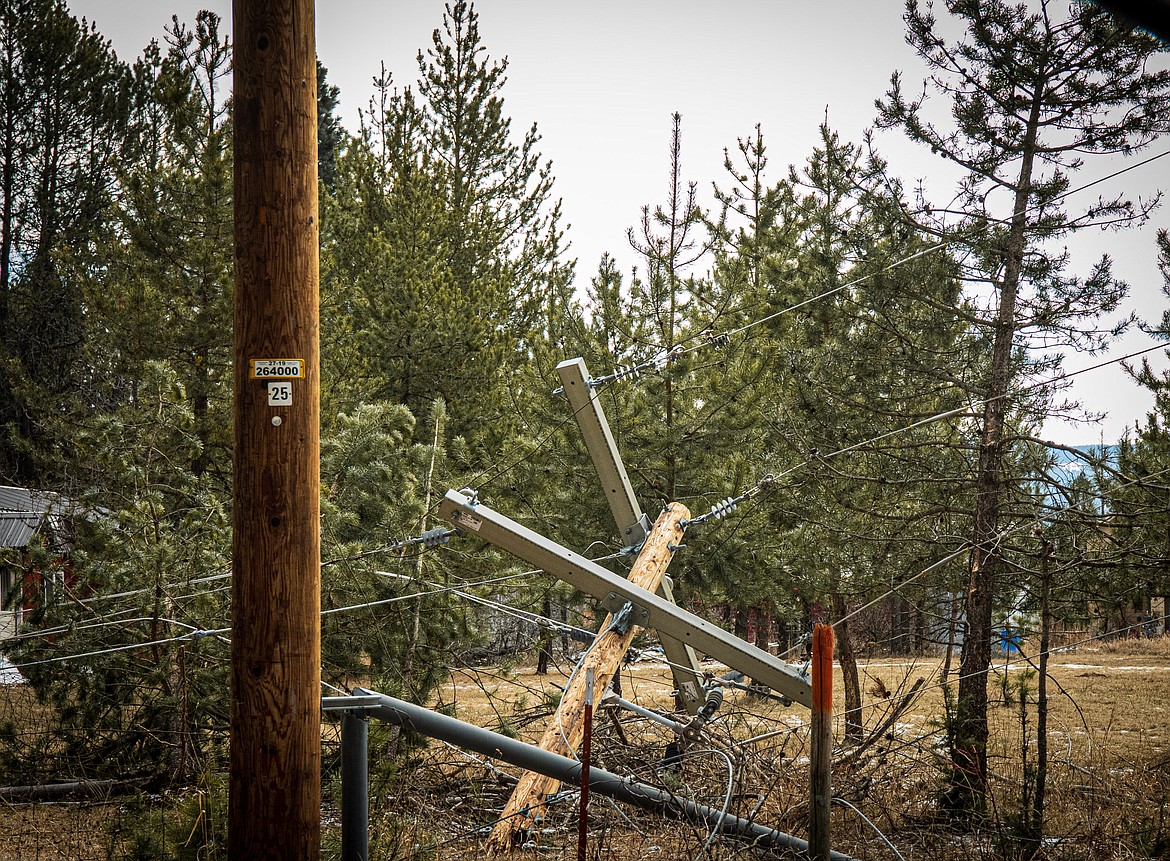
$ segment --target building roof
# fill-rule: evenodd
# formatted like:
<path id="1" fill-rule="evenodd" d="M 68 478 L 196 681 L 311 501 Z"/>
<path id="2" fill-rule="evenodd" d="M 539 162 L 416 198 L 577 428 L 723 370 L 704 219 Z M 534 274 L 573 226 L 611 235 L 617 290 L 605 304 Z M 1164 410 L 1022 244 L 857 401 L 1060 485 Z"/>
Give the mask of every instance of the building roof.
<path id="1" fill-rule="evenodd" d="M 52 528 L 59 527 L 64 515 L 64 500 L 58 494 L 15 487 L 0 487 L 0 548 L 20 548 L 27 547 L 34 534 L 48 526 Z"/>

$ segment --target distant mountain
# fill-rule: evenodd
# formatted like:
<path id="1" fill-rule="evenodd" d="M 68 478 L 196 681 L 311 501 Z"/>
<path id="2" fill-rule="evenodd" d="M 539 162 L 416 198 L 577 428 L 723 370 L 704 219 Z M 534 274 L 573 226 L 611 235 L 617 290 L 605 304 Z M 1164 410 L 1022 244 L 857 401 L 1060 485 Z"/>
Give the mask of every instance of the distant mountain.
<path id="1" fill-rule="evenodd" d="M 1055 460 L 1054 472 L 1061 483 L 1069 483 L 1077 476 L 1089 468 L 1088 461 L 1070 452 L 1059 450 L 1053 452 Z M 1093 457 L 1100 457 L 1102 453 L 1111 461 L 1117 459 L 1118 445 L 1079 445 L 1072 447 Z"/>

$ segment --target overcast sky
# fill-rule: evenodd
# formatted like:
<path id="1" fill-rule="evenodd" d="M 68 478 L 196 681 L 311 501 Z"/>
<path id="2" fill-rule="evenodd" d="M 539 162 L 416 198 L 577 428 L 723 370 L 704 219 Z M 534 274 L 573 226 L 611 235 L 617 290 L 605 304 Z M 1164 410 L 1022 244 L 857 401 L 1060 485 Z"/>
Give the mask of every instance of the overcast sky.
<path id="1" fill-rule="evenodd" d="M 857 141 L 874 120 L 873 101 L 884 93 L 891 71 L 903 69 L 908 83 L 922 79 L 922 68 L 903 40 L 902 4 L 896 0 L 826 0 L 817 4 L 790 0 L 594 0 L 585 4 L 546 0 L 478 0 L 481 37 L 491 57 L 510 61 L 504 102 L 517 134 L 536 122 L 544 156 L 553 161 L 554 193 L 562 199 L 580 287 L 584 285 L 607 250 L 626 268 L 633 262 L 625 230 L 638 222 L 642 206 L 665 198 L 671 113 L 683 116 L 682 166 L 685 179 L 697 181 L 707 202 L 712 181 L 721 181 L 723 150 L 762 125 L 773 182 L 786 174 L 788 164 L 802 164 L 817 141 L 818 124 L 826 117 L 845 140 Z M 398 85 L 413 84 L 417 76 L 416 54 L 430 44 L 431 32 L 442 23 L 443 0 L 332 0 L 317 7 L 317 49 L 332 82 L 341 88 L 341 119 L 352 129 L 372 92 L 372 80 L 383 62 Z M 68 0 L 74 14 L 93 20 L 123 59 L 134 59 L 151 38 L 160 38 L 173 13 L 190 23 L 200 7 L 218 12 L 230 34 L 230 0 Z M 1164 206 L 1144 232 L 1098 234 L 1072 243 L 1074 271 L 1082 273 L 1105 250 L 1115 256 L 1115 271 L 1131 284 L 1132 307 L 1147 318 L 1158 319 L 1164 306 L 1153 240 L 1156 227 L 1170 227 L 1170 208 Z M 1113 442 L 1153 402 L 1115 367 L 1078 377 L 1074 393 L 1093 409 L 1110 413 L 1101 425 L 1071 427 L 1054 421 L 1045 431 L 1064 443 Z M 940 160 L 886 132 L 878 137 L 879 148 L 909 188 L 922 178 L 939 200 L 950 196 Z M 1170 187 L 1170 156 L 1094 190 L 1093 194 L 1145 194 Z M 1114 356 L 1140 349 L 1150 341 L 1136 333 L 1117 345 Z M 1070 371 L 1098 363 L 1101 357 L 1072 356 L 1065 365 Z M 1075 178 L 1086 182 L 1125 164 L 1089 168 Z M 1168 139 L 1143 155 L 1170 149 Z"/>

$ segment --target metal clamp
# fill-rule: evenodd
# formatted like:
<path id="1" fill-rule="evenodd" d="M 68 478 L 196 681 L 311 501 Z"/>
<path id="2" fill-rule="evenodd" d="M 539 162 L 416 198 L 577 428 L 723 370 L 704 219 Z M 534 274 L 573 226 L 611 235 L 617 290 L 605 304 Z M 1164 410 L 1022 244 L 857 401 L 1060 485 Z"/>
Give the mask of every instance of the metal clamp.
<path id="1" fill-rule="evenodd" d="M 381 703 L 380 696 L 366 696 L 354 695 L 351 696 L 321 697 L 321 709 L 326 712 L 345 711 L 359 711 L 368 710 L 378 707 Z"/>
<path id="2" fill-rule="evenodd" d="M 646 608 L 627 600 L 616 592 L 608 592 L 602 602 L 614 617 L 615 622 L 625 614 L 624 623 L 627 629 L 630 624 L 644 628 L 649 627 L 650 611 Z"/>

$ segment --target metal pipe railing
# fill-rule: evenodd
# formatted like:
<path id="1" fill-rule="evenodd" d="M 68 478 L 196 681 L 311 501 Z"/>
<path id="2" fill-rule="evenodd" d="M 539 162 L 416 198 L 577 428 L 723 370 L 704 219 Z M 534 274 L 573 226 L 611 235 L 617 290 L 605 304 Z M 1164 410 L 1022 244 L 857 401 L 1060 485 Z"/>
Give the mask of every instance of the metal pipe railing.
<path id="1" fill-rule="evenodd" d="M 541 773 L 567 784 L 581 786 L 581 763 L 574 760 L 432 711 L 428 709 L 365 689 L 355 688 L 353 697 L 329 697 L 322 699 L 325 710 L 355 711 L 494 758 L 501 759 L 524 769 Z M 680 798 L 668 792 L 592 766 L 589 771 L 589 788 L 591 792 L 613 798 L 667 816 L 702 822 L 725 833 L 735 833 L 763 847 L 783 847 L 808 855 L 807 841 L 737 816 Z M 832 861 L 853 861 L 847 854 L 831 852 Z M 343 827 L 351 822 L 343 809 Z M 360 830 L 365 831 L 368 823 L 362 821 Z"/>
<path id="2" fill-rule="evenodd" d="M 341 732 L 341 775 L 342 861 L 368 861 L 369 855 L 368 824 L 368 722 L 366 716 L 358 710 L 343 713 Z"/>

